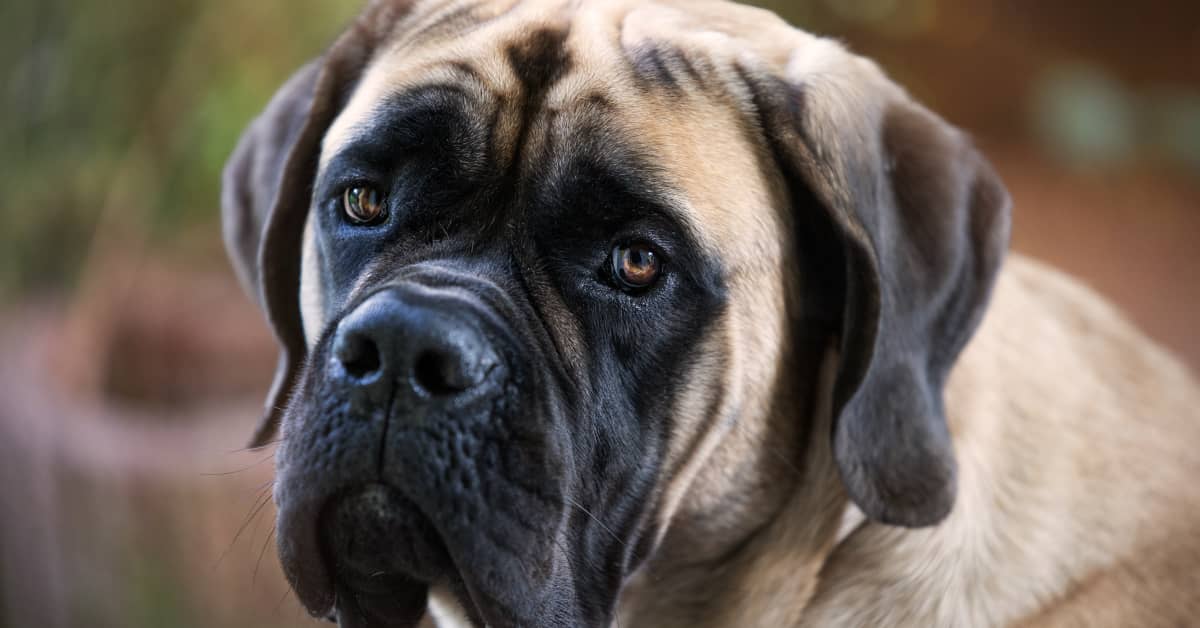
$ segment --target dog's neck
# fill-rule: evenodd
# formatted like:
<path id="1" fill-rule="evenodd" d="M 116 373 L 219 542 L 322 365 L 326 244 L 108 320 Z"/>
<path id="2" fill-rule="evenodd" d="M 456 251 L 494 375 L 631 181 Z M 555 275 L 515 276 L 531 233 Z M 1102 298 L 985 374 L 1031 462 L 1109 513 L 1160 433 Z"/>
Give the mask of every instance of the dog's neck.
<path id="1" fill-rule="evenodd" d="M 847 499 L 833 458 L 830 438 L 832 384 L 837 362 L 833 353 L 827 353 L 820 370 L 808 438 L 803 439 L 803 450 L 789 459 L 792 481 L 770 519 L 740 537 L 729 538 L 722 551 L 710 551 L 712 530 L 702 522 L 682 521 L 672 525 L 655 556 L 631 580 L 622 594 L 615 626 L 719 626 L 742 625 L 782 626 L 797 625 L 815 591 L 819 572 L 838 543 L 864 522 L 864 517 Z M 765 454 L 776 459 L 785 454 L 777 451 Z"/>

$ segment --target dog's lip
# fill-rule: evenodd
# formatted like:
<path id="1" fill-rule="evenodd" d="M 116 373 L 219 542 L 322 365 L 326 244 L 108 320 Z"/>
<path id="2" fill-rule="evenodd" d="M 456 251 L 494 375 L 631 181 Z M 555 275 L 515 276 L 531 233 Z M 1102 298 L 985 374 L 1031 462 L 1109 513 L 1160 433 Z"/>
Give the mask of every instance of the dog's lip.
<path id="1" fill-rule="evenodd" d="M 324 550 L 321 538 L 321 504 L 307 502 L 296 507 L 281 509 L 277 526 L 278 549 L 285 574 L 300 602 L 313 617 L 344 622 L 347 615 L 354 615 L 346 607 L 346 600 L 352 599 L 357 612 L 378 615 L 380 607 L 385 607 L 391 598 L 417 590 L 423 603 L 427 585 L 398 574 L 388 573 L 354 575 L 348 572 L 336 573 L 331 567 L 336 561 Z"/>
<path id="2" fill-rule="evenodd" d="M 313 617 L 338 622 L 344 626 L 417 626 L 421 615 L 429 611 L 425 606 L 428 590 L 433 585 L 447 586 L 472 621 L 480 625 L 510 625 L 503 601 L 493 598 L 489 591 L 479 589 L 481 582 L 469 575 L 471 558 L 449 547 L 450 571 L 439 575 L 433 583 L 415 579 L 398 570 L 367 572 L 339 569 L 338 557 L 330 555 L 323 539 L 323 514 L 336 497 L 350 491 L 343 489 L 332 497 L 320 499 L 285 500 L 280 508 L 277 526 L 279 555 L 283 569 L 299 601 Z M 413 614 L 417 604 L 413 596 L 420 594 L 420 613 Z"/>
<path id="3" fill-rule="evenodd" d="M 411 628 L 417 626 L 425 612 L 429 587 L 401 576 L 375 578 L 373 583 L 360 580 L 353 584 L 347 584 L 339 579 L 336 591 L 336 619 L 343 628 L 355 628 L 359 626 Z"/>
<path id="4" fill-rule="evenodd" d="M 320 618 L 330 618 L 334 612 L 336 593 L 331 573 L 322 554 L 319 535 L 319 513 L 321 505 L 310 499 L 297 504 L 287 501 L 281 506 L 277 521 L 277 547 L 283 569 L 298 599 L 311 615 Z"/>
<path id="5" fill-rule="evenodd" d="M 281 508 L 278 526 L 280 558 L 287 576 L 300 602 L 313 617 L 337 622 L 344 626 L 416 626 L 425 612 L 429 588 L 433 583 L 406 574 L 403 568 L 391 568 L 387 565 L 365 565 L 335 553 L 329 545 L 329 516 L 341 499 L 348 495 L 361 497 L 371 491 L 395 494 L 399 493 L 385 484 L 368 483 L 356 489 L 344 490 L 325 500 L 307 500 L 294 507 Z M 434 578 L 453 593 L 471 617 L 482 618 L 485 612 L 463 581 L 456 565 L 450 565 L 451 572 Z"/>
<path id="6" fill-rule="evenodd" d="M 426 610 L 429 583 L 451 577 L 442 538 L 415 504 L 398 491 L 383 483 L 372 482 L 330 500 L 322 510 L 318 526 L 326 565 L 333 565 L 333 578 L 337 592 L 335 602 L 339 620 L 348 625 L 365 622 L 375 626 L 415 626 Z M 344 618 L 352 616 L 354 620 L 346 622 Z"/>

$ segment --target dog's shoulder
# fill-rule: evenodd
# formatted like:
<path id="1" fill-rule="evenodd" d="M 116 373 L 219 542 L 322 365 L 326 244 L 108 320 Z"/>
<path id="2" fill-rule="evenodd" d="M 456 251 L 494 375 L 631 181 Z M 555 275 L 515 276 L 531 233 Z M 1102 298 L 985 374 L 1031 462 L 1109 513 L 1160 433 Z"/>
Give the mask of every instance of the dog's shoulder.
<path id="1" fill-rule="evenodd" d="M 1200 386 L 1190 368 L 1144 333 L 1115 306 L 1075 278 L 1047 265 L 1014 253 L 1000 274 L 989 310 L 973 342 L 967 348 L 947 387 L 948 402 L 968 406 L 984 402 L 989 408 L 965 408 L 954 421 L 954 429 L 967 432 L 1000 409 L 1017 414 L 1020 422 L 1070 430 L 1082 437 L 1088 448 L 1125 439 L 1149 446 L 1154 441 L 1174 452 L 1178 465 L 1200 464 L 1200 454 L 1179 441 L 1182 435 L 1200 435 Z M 977 385 L 986 383 L 990 392 L 985 394 Z M 1142 454 L 1123 448 L 1127 455 L 1136 457 Z"/>
<path id="2" fill-rule="evenodd" d="M 820 588 L 806 620 L 815 625 L 1004 625 L 1043 613 L 1051 625 L 1108 625 L 1167 625 L 1200 612 L 1200 449 L 1200 388 L 1186 367 L 1139 331 L 1120 312 L 1079 282 L 1043 264 L 1013 255 L 998 280 L 989 312 L 949 378 L 946 402 L 960 468 L 957 501 L 952 515 L 936 527 L 913 531 L 867 523 L 838 546 L 823 573 Z"/>
<path id="3" fill-rule="evenodd" d="M 1176 626 L 1200 616 L 1200 423 L 1200 387 L 1189 368 L 1136 327 L 1118 309 L 1073 278 L 1042 264 L 1015 255 L 997 288 L 994 318 L 983 326 L 981 340 L 997 374 L 996 390 L 1008 411 L 998 418 L 1012 423 L 994 445 L 1010 460 L 1027 463 L 1028 485 L 1047 487 L 1029 507 L 1058 515 L 1040 526 L 1065 526 L 1072 534 L 1055 542 L 1064 556 L 1065 587 L 1031 623 L 1039 625 L 1105 625 Z M 1013 465 L 1006 475 L 1022 474 L 1022 468 Z M 1030 530 L 1025 539 L 1037 539 L 1038 530 Z"/>

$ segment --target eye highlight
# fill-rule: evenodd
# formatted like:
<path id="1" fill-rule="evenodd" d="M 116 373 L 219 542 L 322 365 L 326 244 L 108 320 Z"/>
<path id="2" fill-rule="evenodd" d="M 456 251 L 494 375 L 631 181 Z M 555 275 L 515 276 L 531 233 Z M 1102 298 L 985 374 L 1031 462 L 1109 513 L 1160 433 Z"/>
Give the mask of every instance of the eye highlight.
<path id="1" fill-rule="evenodd" d="M 343 212 L 347 219 L 354 224 L 363 225 L 374 223 L 381 219 L 384 214 L 384 196 L 375 188 L 364 186 L 348 187 L 343 194 Z"/>
<path id="2" fill-rule="evenodd" d="M 632 242 L 615 246 L 611 253 L 612 275 L 620 287 L 627 291 L 638 291 L 646 289 L 655 283 L 661 273 L 662 264 L 661 257 L 650 244 L 643 242 Z"/>

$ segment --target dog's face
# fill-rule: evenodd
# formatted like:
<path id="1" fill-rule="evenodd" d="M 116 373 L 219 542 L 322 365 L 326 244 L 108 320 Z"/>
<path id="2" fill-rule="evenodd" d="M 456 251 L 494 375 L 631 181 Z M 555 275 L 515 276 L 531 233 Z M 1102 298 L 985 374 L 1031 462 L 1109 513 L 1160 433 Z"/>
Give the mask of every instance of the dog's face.
<path id="1" fill-rule="evenodd" d="M 955 465 L 941 408 L 941 382 L 977 322 L 1007 238 L 1007 199 L 985 164 L 955 132 L 909 101 L 874 66 L 757 10 L 716 3 L 409 2 L 374 2 L 325 56 L 299 72 L 248 132 L 226 171 L 226 236 L 243 277 L 260 297 L 285 350 L 259 445 L 282 423 L 276 490 L 280 554 L 286 573 L 309 611 L 352 625 L 413 625 L 423 613 L 430 585 L 453 591 L 473 620 L 495 626 L 602 625 L 611 619 L 621 585 L 679 521 L 702 521 L 707 535 L 731 538 L 762 523 L 792 484 L 779 470 L 808 449 L 818 366 L 829 348 L 837 355 L 831 445 L 847 493 L 870 517 L 906 526 L 940 521 L 953 504 Z"/>

